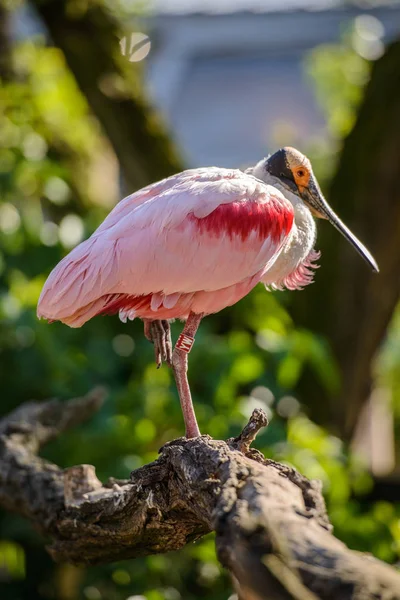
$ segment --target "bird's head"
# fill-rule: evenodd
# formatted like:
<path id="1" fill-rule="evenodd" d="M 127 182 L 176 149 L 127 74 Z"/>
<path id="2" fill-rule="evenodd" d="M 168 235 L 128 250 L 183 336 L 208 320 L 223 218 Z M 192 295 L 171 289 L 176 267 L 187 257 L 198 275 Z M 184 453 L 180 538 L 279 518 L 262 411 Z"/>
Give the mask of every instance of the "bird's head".
<path id="1" fill-rule="evenodd" d="M 310 160 L 296 149 L 289 147 L 284 147 L 267 158 L 262 164 L 268 178 L 268 183 L 276 184 L 279 189 L 287 190 L 298 197 L 309 209 L 315 217 L 326 219 L 350 242 L 375 272 L 379 271 L 378 265 L 366 247 L 358 240 L 333 211 L 325 199 L 313 172 Z"/>

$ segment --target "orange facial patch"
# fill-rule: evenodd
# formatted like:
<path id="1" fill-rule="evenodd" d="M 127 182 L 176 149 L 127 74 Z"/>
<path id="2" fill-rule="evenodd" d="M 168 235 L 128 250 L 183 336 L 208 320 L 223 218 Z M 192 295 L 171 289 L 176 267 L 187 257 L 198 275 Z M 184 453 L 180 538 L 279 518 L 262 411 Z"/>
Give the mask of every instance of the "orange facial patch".
<path id="1" fill-rule="evenodd" d="M 304 188 L 308 187 L 310 176 L 310 171 L 305 165 L 301 164 L 291 168 L 295 182 L 301 193 Z"/>
<path id="2" fill-rule="evenodd" d="M 308 187 L 310 178 L 311 170 L 311 165 L 309 160 L 295 148 L 287 147 L 286 149 L 285 147 L 287 164 L 292 172 L 295 182 L 298 188 L 301 193 L 303 192 L 304 188 Z"/>

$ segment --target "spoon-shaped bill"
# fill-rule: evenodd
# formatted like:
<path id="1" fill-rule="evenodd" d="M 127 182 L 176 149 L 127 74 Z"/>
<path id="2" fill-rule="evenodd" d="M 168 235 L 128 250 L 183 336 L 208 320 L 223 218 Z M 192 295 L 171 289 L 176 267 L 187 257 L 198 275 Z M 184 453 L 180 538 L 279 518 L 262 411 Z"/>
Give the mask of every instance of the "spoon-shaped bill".
<path id="1" fill-rule="evenodd" d="M 337 216 L 332 210 L 329 215 L 328 213 L 326 217 L 333 226 L 348 240 L 362 257 L 372 268 L 374 272 L 379 272 L 379 268 L 373 256 L 365 246 L 349 229 Z"/>
<path id="2" fill-rule="evenodd" d="M 315 179 L 311 177 L 308 187 L 302 189 L 302 197 L 319 216 L 326 219 L 344 236 L 363 258 L 372 268 L 374 272 L 379 272 L 379 268 L 374 258 L 367 248 L 362 243 L 339 218 L 330 207 L 323 196 Z"/>

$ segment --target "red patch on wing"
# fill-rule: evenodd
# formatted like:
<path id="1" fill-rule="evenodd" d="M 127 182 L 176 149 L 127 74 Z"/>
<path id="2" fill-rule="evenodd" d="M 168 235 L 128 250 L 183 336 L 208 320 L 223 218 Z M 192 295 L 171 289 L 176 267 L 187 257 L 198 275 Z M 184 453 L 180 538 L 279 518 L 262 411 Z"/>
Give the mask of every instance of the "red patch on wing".
<path id="1" fill-rule="evenodd" d="M 269 202 L 262 203 L 256 202 L 234 202 L 227 204 L 223 204 L 218 207 L 206 217 L 199 218 L 190 213 L 188 218 L 195 222 L 199 231 L 213 234 L 217 236 L 226 231 L 230 237 L 240 236 L 243 242 L 248 238 L 252 231 L 256 231 L 261 239 L 271 237 L 274 242 L 278 242 L 282 237 L 290 232 L 293 223 L 294 215 L 292 207 L 284 204 L 277 199 L 271 198 Z"/>
<path id="2" fill-rule="evenodd" d="M 96 314 L 101 315 L 112 315 L 121 311 L 127 315 L 127 318 L 132 319 L 137 317 L 141 318 L 160 319 L 185 318 L 190 312 L 190 302 L 193 298 L 193 294 L 185 294 L 181 296 L 182 302 L 178 302 L 173 307 L 169 308 L 161 304 L 158 308 L 152 307 L 152 300 L 154 293 L 138 296 L 126 294 L 116 294 L 107 295 L 105 306 Z"/>

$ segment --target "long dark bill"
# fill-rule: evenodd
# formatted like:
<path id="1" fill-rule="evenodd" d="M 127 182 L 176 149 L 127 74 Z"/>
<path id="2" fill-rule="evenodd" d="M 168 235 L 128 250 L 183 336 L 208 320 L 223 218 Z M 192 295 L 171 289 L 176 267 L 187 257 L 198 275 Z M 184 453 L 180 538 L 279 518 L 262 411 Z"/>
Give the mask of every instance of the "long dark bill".
<path id="1" fill-rule="evenodd" d="M 303 188 L 302 193 L 302 197 L 321 217 L 325 218 L 348 240 L 362 257 L 372 268 L 374 272 L 379 272 L 379 268 L 373 256 L 368 250 L 347 227 L 334 212 L 328 204 L 322 194 L 317 183 L 314 178 L 310 178 L 309 184 L 307 188 Z"/>

